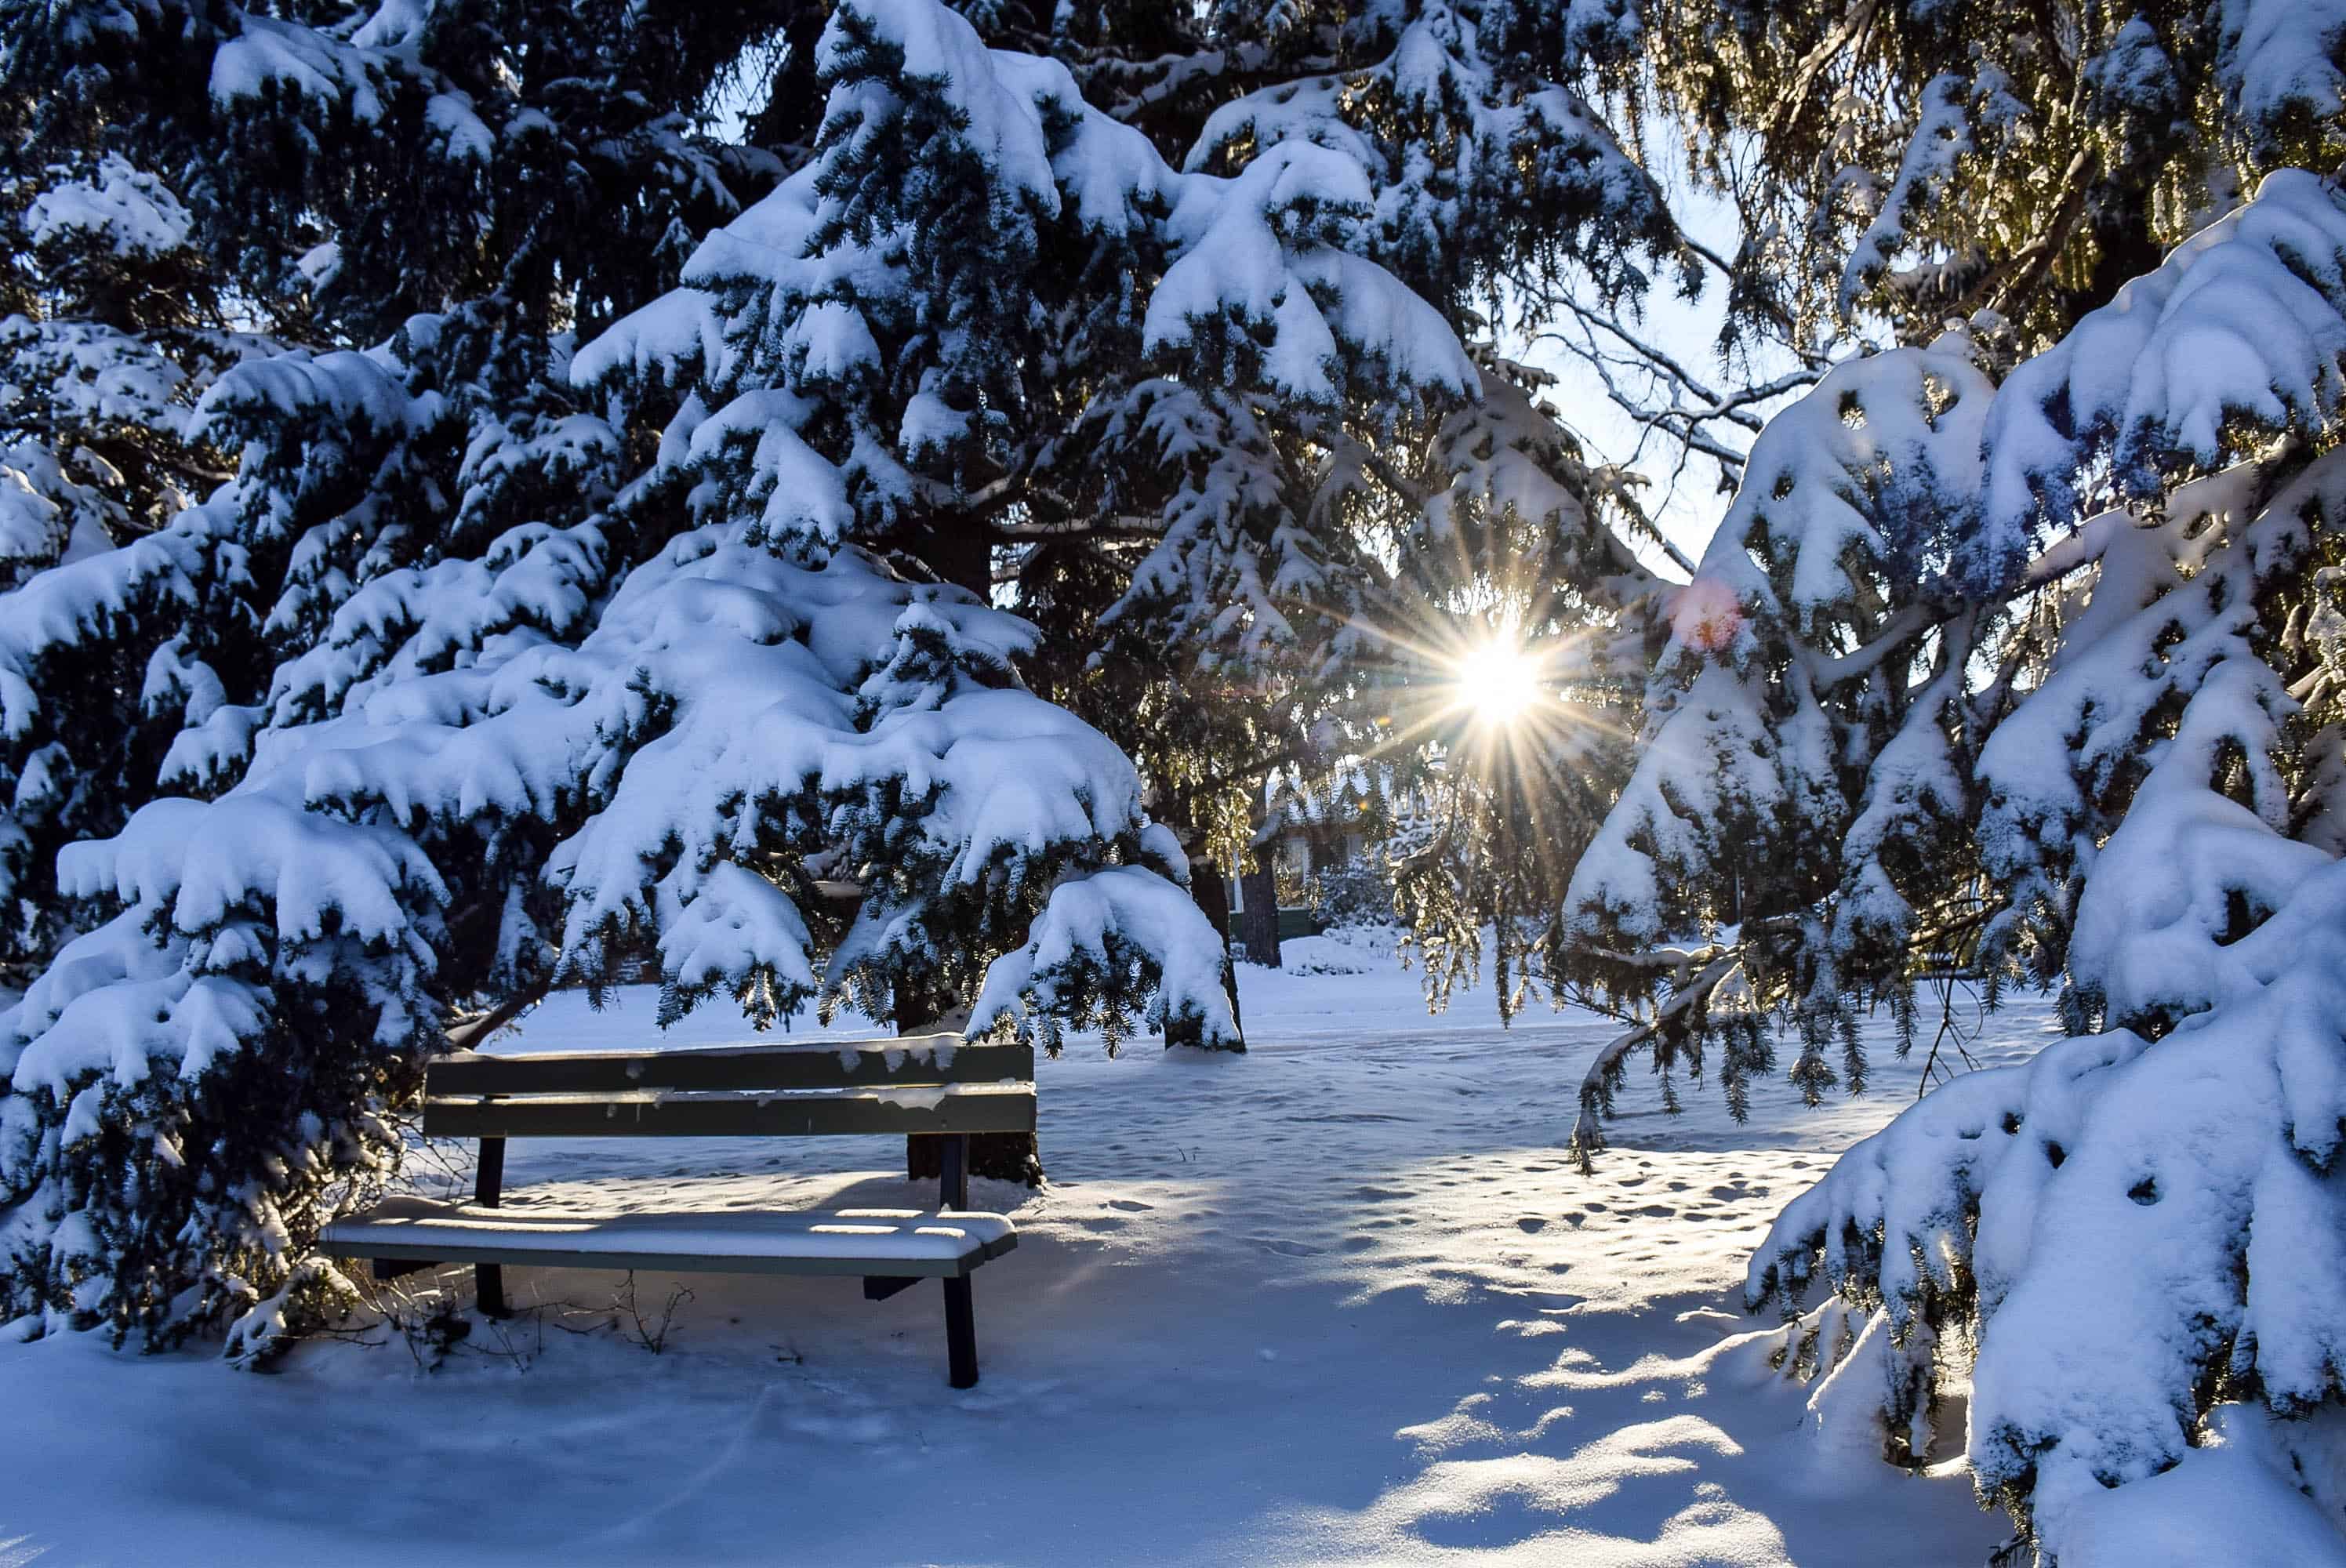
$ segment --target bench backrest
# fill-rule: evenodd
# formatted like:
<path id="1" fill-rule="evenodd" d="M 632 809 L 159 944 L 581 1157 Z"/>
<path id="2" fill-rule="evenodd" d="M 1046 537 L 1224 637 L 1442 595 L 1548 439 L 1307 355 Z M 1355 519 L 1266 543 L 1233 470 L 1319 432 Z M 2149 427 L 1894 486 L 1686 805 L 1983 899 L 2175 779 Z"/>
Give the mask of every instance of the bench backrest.
<path id="1" fill-rule="evenodd" d="M 423 1132 L 436 1137 L 632 1135 L 792 1135 L 1031 1132 L 1036 1127 L 1032 1048 L 1017 1044 L 969 1044 L 954 1033 L 818 1044 L 495 1056 L 459 1053 L 432 1062 L 427 1069 Z"/>

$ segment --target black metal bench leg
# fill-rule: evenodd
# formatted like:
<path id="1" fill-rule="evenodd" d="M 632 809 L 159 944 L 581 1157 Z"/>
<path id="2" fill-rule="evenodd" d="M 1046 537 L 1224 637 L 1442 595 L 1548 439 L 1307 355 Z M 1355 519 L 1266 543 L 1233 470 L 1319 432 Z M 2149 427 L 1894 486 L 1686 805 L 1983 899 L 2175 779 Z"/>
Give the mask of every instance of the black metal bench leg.
<path id="1" fill-rule="evenodd" d="M 944 1279 L 951 1387 L 958 1390 L 974 1387 L 978 1378 L 970 1278 L 965 1275 Z M 961 1134 L 949 1138 L 944 1146 L 940 1176 L 940 1207 L 949 1210 L 965 1210 L 968 1206 L 968 1136 Z"/>
<path id="2" fill-rule="evenodd" d="M 974 1337 L 971 1280 L 964 1276 L 944 1279 L 950 1380 L 951 1386 L 959 1390 L 975 1386 L 979 1379 Z"/>
<path id="3" fill-rule="evenodd" d="M 940 1207 L 949 1210 L 967 1210 L 969 1202 L 968 1188 L 969 1139 L 967 1135 L 955 1135 L 948 1138 L 942 1152 L 939 1179 L 940 1185 Z"/>
<path id="4" fill-rule="evenodd" d="M 476 1173 L 475 1202 L 484 1207 L 496 1207 L 501 1195 L 505 1149 L 505 1138 L 481 1138 Z M 501 1319 L 508 1315 L 501 1265 L 481 1264 L 475 1266 L 476 1304 L 483 1316 Z"/>

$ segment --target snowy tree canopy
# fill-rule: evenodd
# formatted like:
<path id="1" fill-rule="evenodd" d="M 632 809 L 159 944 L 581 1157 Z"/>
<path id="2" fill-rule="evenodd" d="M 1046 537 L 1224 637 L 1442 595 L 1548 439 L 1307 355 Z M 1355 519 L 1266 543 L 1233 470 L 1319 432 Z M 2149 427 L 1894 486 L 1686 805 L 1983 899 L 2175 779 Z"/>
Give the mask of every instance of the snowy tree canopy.
<path id="1" fill-rule="evenodd" d="M 1181 890 L 1183 853 L 1144 813 L 1134 767 L 1095 730 L 1025 692 L 1013 668 L 1035 634 L 962 587 L 905 575 L 890 525 L 944 499 L 914 463 L 965 457 L 985 433 L 962 396 L 1025 312 L 952 292 L 1018 279 L 914 276 L 876 252 L 932 215 L 903 206 L 921 188 L 856 165 L 854 118 L 899 107 L 872 78 L 953 50 L 959 74 L 920 73 L 913 112 L 959 117 L 952 92 L 998 110 L 981 158 L 1022 194 L 978 206 L 1005 248 L 1058 200 L 1019 157 L 1078 105 L 1065 86 L 1016 96 L 964 23 L 934 5 L 843 15 L 831 34 L 838 131 L 758 221 L 827 223 L 830 262 L 870 275 L 827 314 L 878 318 L 911 418 L 874 440 L 852 332 L 825 337 L 813 290 L 753 304 L 732 273 L 748 339 L 804 315 L 809 392 L 752 383 L 781 361 L 612 366 L 570 357 L 501 299 L 409 316 L 365 350 L 267 343 L 199 387 L 166 374 L 130 418 L 237 464 L 228 484 L 124 538 L 100 533 L 0 604 L 15 818 L 9 846 L 31 987 L 5 1023 L 6 1298 L 11 1316 L 168 1336 L 239 1314 L 255 1349 L 332 1280 L 301 1253 L 323 1206 L 383 1169 L 397 1143 L 384 1115 L 455 1010 L 654 954 L 678 1008 L 723 991 L 762 1023 L 845 993 L 885 1017 L 962 1003 L 1041 1027 L 1131 1016 L 1206 1044 L 1232 1039 L 1218 939 Z M 372 123 L 416 62 L 410 49 L 252 18 L 219 47 L 209 79 L 219 102 L 302 97 L 294 117 Z M 56 232 L 133 261 L 174 255 L 193 225 L 158 180 L 111 166 L 32 203 L 36 270 Z M 1274 356 L 1308 398 L 1331 396 L 1340 342 L 1298 277 L 1277 273 L 1233 311 L 1288 309 L 1300 344 Z M 1281 213 L 1320 204 L 1307 171 L 1289 205 L 1260 178 L 1244 206 L 1205 179 L 1184 220 L 1241 247 Z M 683 412 L 634 459 L 627 430 L 575 401 L 573 380 L 620 413 L 682 391 Z M 1423 307 L 1394 344 L 1461 391 L 1465 360 Z M 1138 171 L 1122 204 L 1158 203 L 1169 178 L 1139 139 L 1106 127 Z M 306 263 L 326 282 L 364 264 L 348 234 Z M 1299 234 L 1303 269 L 1342 270 L 1342 258 Z M 703 249 L 712 280 L 743 240 L 729 231 Z M 934 283 L 944 330 L 924 326 L 922 289 Z"/>
<path id="2" fill-rule="evenodd" d="M 1427 735 L 1397 689 L 1443 665 L 1427 652 L 1496 586 L 1523 620 L 1559 629 L 1592 617 L 1635 644 L 1650 622 L 1652 534 L 1626 480 L 1592 465 L 1526 369 L 1493 351 L 1475 301 L 1572 271 L 1630 297 L 1682 259 L 1659 195 L 1573 89 L 1532 69 L 1531 13 L 1431 4 L 1368 9 L 1339 25 L 1288 31 L 1231 11 L 1173 25 L 1071 8 L 1039 31 L 1008 7 L 982 7 L 910 43 L 886 6 L 845 6 L 814 54 L 829 92 L 804 167 L 695 255 L 679 290 L 630 315 L 579 356 L 583 383 L 640 371 L 665 392 L 677 484 L 710 460 L 750 484 L 776 528 L 882 540 L 952 582 L 1003 593 L 1044 630 L 1027 675 L 1142 763 L 1158 811 L 1194 850 L 1243 849 L 1274 769 L 1321 783 L 1364 749 L 1414 769 Z M 1473 883 L 1437 917 L 1474 930 L 1489 901 Z M 723 453 L 756 442 L 762 450 L 747 468 Z"/>
<path id="3" fill-rule="evenodd" d="M 1973 0 L 1872 0 L 1786 6 L 1735 0 L 1666 0 L 1641 7 L 1657 91 L 1683 112 L 1695 161 L 1739 208 L 1745 247 L 1736 260 L 1739 330 L 1769 331 L 1795 321 L 1804 331 L 1853 310 L 1881 312 L 1910 344 L 1928 341 L 1943 321 L 1988 311 L 2041 347 L 2280 167 L 2330 168 L 2346 149 L 2346 8 L 2331 0 L 2208 0 L 2196 4 L 2051 4 L 2020 12 Z"/>
<path id="4" fill-rule="evenodd" d="M 762 25 L 750 15 L 633 6 L 327 7 L 300 22 L 239 8 L 92 4 L 13 10 L 0 23 L 0 117 L 11 129 L 0 219 L 10 238 L 0 322 L 0 565 L 14 580 L 55 561 L 166 533 L 244 465 L 250 536 L 219 552 L 192 517 L 118 578 L 124 595 L 46 610 L 64 616 L 14 640 L 43 711 L 0 742 L 17 829 L 0 853 L 0 873 L 24 917 L 0 927 L 0 962 L 20 984 L 52 953 L 60 928 L 54 852 L 71 839 L 112 830 L 148 792 L 184 718 L 168 695 L 147 701 L 148 667 L 160 647 L 185 634 L 206 712 L 258 704 L 275 664 L 363 576 L 439 548 L 422 519 L 468 506 L 474 554 L 500 524 L 523 521 L 539 467 L 472 428 L 482 415 L 525 447 L 570 412 L 556 336 L 668 284 L 694 234 L 774 178 L 774 160 L 699 136 L 687 111 Z M 245 390 L 197 412 L 223 372 L 256 356 L 377 349 L 427 315 L 444 323 L 430 347 L 411 346 L 397 380 L 444 400 L 425 425 L 386 423 L 362 376 L 291 395 L 301 417 L 281 423 Z M 607 450 L 589 476 L 576 461 L 615 436 L 572 426 L 582 444 L 544 476 L 591 499 L 619 478 Z M 293 581 L 304 585 L 273 625 L 278 600 Z"/>
<path id="5" fill-rule="evenodd" d="M 1244 839 L 1247 795 L 1273 766 L 1314 767 L 1375 716 L 1343 712 L 1375 622 L 1507 556 L 1592 575 L 1586 604 L 1608 617 L 1651 599 L 1626 485 L 1591 471 L 1522 370 L 1468 342 L 1474 291 L 1575 266 L 1627 291 L 1680 257 L 1654 188 L 1499 12 L 1433 3 L 1373 10 L 1331 32 L 1230 10 L 1165 26 L 1110 6 L 1033 36 L 1013 8 L 865 0 L 832 7 L 351 6 L 309 15 L 97 5 L 10 15 L 0 72 L 11 127 L 5 485 L 14 589 L 0 597 L 0 883 L 15 917 L 0 934 L 25 999 L 0 1023 L 5 1306 L 30 1328 L 101 1325 L 156 1340 L 233 1319 L 240 1349 L 264 1350 L 340 1287 L 304 1249 L 321 1214 L 396 1159 L 395 1111 L 446 1029 L 484 1027 L 550 983 L 655 961 L 676 1009 L 723 993 L 761 1023 L 843 998 L 904 1022 L 972 1007 L 976 1027 L 1146 1023 L 1176 1040 L 1235 1044 L 1222 945 L 1179 884 L 1203 840 Z M 770 78 L 741 146 L 710 137 L 711 105 L 762 67 Z"/>
<path id="6" fill-rule="evenodd" d="M 2076 1033 L 2025 1067 L 1971 1074 L 1929 1095 L 1787 1210 L 1752 1268 L 1751 1303 L 1796 1305 L 1814 1277 L 1882 1313 L 1905 1368 L 1883 1385 L 1889 1429 L 1924 1431 L 1951 1368 L 1970 1373 L 1970 1457 L 1978 1483 L 2052 1560 L 2087 1547 L 2103 1489 L 2147 1481 L 2210 1441 L 2243 1399 L 2283 1418 L 2334 1404 L 2344 1389 L 2330 1301 L 2341 1285 L 2333 1159 L 2346 1120 L 2346 1036 L 2336 983 L 2339 707 L 2334 569 L 2346 483 L 2336 444 L 2346 399 L 2346 195 L 2310 172 L 2285 171 L 1997 384 L 1968 332 L 1847 363 L 1769 426 L 1701 568 L 1671 602 L 1671 639 L 1655 666 L 1637 769 L 1578 870 L 1547 952 L 1551 979 L 1652 1008 L 1591 1073 L 1578 1139 L 1593 1149 L 1632 1049 L 1649 1048 L 1661 1073 L 1703 1069 L 1702 1041 L 1722 1041 L 1729 1101 L 1769 1059 L 1764 1013 L 1779 1010 L 1802 1036 L 1792 1075 L 1813 1095 L 1864 1083 L 1857 1010 L 1886 1002 L 1912 1039 L 1916 984 L 1942 969 L 2065 984 L 2063 1012 Z"/>

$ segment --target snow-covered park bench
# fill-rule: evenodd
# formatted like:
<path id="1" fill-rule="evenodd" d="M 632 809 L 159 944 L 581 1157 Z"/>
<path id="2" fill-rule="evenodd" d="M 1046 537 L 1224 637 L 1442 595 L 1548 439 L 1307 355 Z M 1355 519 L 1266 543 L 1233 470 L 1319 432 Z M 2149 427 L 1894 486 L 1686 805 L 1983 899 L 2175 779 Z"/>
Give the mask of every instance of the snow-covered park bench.
<path id="1" fill-rule="evenodd" d="M 1004 1216 L 967 1212 L 968 1135 L 1035 1129 L 1032 1048 L 1012 1044 L 967 1044 L 953 1034 L 807 1045 L 552 1054 L 505 1058 L 460 1052 L 428 1065 L 423 1131 L 429 1136 L 479 1139 L 475 1199 L 465 1204 L 403 1195 L 327 1226 L 321 1245 L 333 1255 L 372 1259 L 381 1278 L 438 1263 L 473 1265 L 484 1312 L 505 1312 L 503 1266 L 862 1277 L 865 1298 L 879 1301 L 930 1277 L 943 1280 L 951 1386 L 969 1388 L 978 1380 L 969 1273 L 1015 1246 L 1015 1227 Z M 816 1212 L 583 1212 L 500 1208 L 506 1139 L 527 1136 L 777 1136 L 931 1134 L 945 1137 L 938 1209 L 854 1208 Z"/>

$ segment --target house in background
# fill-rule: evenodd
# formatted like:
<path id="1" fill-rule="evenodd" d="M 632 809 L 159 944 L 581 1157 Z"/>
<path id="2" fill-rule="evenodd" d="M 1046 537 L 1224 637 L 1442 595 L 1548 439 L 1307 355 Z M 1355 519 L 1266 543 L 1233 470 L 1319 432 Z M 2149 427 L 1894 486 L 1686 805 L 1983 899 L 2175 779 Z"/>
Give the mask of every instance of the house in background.
<path id="1" fill-rule="evenodd" d="M 1277 942 L 1320 933 L 1323 926 L 1316 908 L 1321 876 L 1371 853 L 1372 830 L 1413 803 L 1396 800 L 1394 781 L 1385 771 L 1357 763 L 1342 771 L 1332 789 L 1316 789 L 1290 773 L 1276 774 L 1266 786 L 1264 822 L 1256 834 L 1258 866 L 1244 865 L 1244 856 L 1226 870 L 1234 957 L 1277 966 Z"/>

